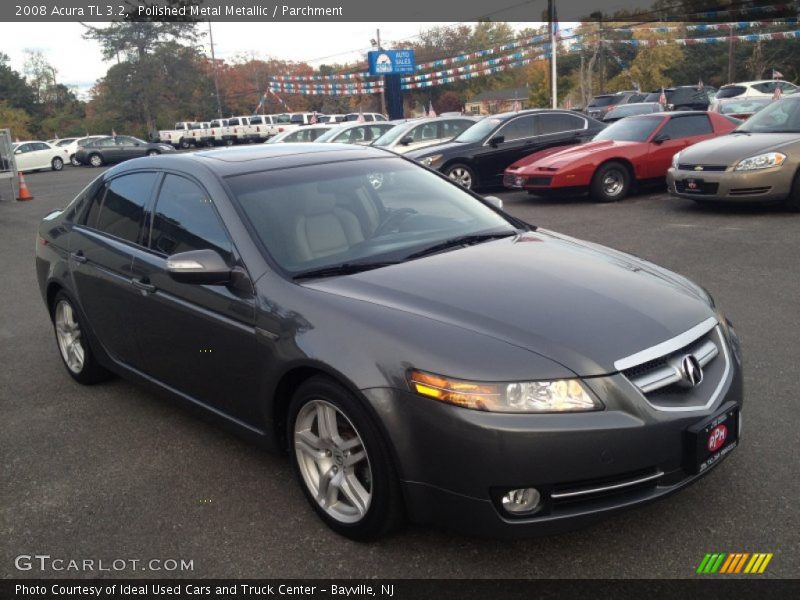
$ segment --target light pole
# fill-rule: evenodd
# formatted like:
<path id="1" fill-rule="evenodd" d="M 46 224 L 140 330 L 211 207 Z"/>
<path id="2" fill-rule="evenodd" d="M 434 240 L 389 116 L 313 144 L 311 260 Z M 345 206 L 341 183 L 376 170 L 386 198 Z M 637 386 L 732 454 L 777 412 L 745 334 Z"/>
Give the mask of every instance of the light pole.
<path id="1" fill-rule="evenodd" d="M 372 46 L 377 48 L 378 51 L 384 50 L 381 45 L 380 29 L 376 29 L 376 38 L 371 40 L 370 41 Z M 386 113 L 386 107 L 385 92 L 386 80 L 384 76 L 384 86 L 383 86 L 380 94 L 381 104 L 381 113 L 385 115 Z"/>
<path id="2" fill-rule="evenodd" d="M 210 44 L 214 77 L 215 91 L 218 114 L 218 118 L 221 119 L 222 117 L 221 103 L 220 99 L 218 81 L 217 70 L 217 66 L 215 57 L 212 28 L 211 27 L 211 20 L 209 19 L 208 21 Z"/>

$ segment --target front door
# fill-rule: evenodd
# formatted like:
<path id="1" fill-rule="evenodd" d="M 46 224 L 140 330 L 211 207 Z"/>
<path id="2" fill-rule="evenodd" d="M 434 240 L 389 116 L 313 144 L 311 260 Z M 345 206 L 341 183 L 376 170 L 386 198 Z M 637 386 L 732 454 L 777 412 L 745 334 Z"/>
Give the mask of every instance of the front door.
<path id="1" fill-rule="evenodd" d="M 169 276 L 166 269 L 167 257 L 176 253 L 201 249 L 214 249 L 232 266 L 239 265 L 235 249 L 207 192 L 195 181 L 179 175 L 166 174 L 160 187 L 151 220 L 151 229 L 147 248 L 137 251 L 133 264 L 133 278 L 142 289 L 138 297 L 137 324 L 141 341 L 142 352 L 139 368 L 150 376 L 196 401 L 247 422 L 256 422 L 262 369 L 255 332 L 255 299 L 252 286 L 246 276 L 239 285 L 217 286 L 178 283 Z"/>
<path id="2" fill-rule="evenodd" d="M 664 178 L 670 166 L 674 155 L 689 146 L 711 136 L 714 131 L 707 114 L 674 115 L 653 134 L 653 138 L 664 136 L 668 138 L 659 143 L 650 142 L 649 157 L 647 164 L 646 178 Z"/>

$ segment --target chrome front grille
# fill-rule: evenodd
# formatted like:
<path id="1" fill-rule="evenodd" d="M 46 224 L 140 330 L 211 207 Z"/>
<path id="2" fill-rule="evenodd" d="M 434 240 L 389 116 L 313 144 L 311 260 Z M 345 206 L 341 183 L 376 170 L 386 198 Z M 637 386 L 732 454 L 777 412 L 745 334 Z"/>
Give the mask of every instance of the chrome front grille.
<path id="1" fill-rule="evenodd" d="M 715 319 L 710 319 L 681 335 L 656 346 L 615 362 L 620 371 L 650 405 L 658 410 L 671 411 L 701 410 L 710 407 L 716 400 L 730 376 L 730 359 L 723 335 Z M 687 369 L 692 370 L 692 365 L 687 363 L 694 363 L 695 373 L 688 373 Z"/>
<path id="2" fill-rule="evenodd" d="M 657 361 L 651 361 L 652 365 L 648 368 L 635 367 L 625 373 L 633 384 L 639 388 L 644 394 L 684 381 L 684 375 L 681 369 L 681 359 L 686 355 L 694 355 L 701 367 L 708 365 L 720 353 L 717 346 L 711 339 L 703 338 L 696 343 L 674 353 L 670 356 Z"/>

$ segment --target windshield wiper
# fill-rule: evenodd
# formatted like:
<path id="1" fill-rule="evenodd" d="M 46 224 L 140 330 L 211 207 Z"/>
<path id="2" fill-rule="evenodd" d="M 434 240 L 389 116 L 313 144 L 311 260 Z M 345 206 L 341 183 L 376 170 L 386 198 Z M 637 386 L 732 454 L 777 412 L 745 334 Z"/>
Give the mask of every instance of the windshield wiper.
<path id="1" fill-rule="evenodd" d="M 293 276 L 293 280 L 328 277 L 332 276 L 353 274 L 396 264 L 398 264 L 398 261 L 377 261 L 373 262 L 360 262 L 344 263 L 301 272 Z"/>
<path id="2" fill-rule="evenodd" d="M 469 246 L 487 241 L 518 235 L 516 230 L 511 231 L 497 232 L 492 233 L 464 235 L 449 239 L 408 255 L 402 260 L 407 261 L 438 253 L 452 248 Z"/>

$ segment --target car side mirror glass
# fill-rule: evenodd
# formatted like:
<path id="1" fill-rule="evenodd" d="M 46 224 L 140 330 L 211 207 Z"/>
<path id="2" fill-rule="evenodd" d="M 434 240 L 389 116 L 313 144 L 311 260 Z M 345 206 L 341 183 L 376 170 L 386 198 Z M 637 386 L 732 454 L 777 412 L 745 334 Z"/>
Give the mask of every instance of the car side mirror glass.
<path id="1" fill-rule="evenodd" d="M 200 285 L 224 285 L 230 283 L 232 278 L 232 269 L 227 265 L 222 257 L 214 250 L 204 249 L 173 254 L 167 258 L 167 272 L 174 281 L 181 283 Z"/>
<path id="2" fill-rule="evenodd" d="M 495 196 L 484 196 L 484 200 L 496 208 L 502 210 L 504 205 L 502 199 Z"/>
<path id="3" fill-rule="evenodd" d="M 663 133 L 659 133 L 652 139 L 653 143 L 660 144 L 671 139 L 671 137 L 667 134 Z"/>
<path id="4" fill-rule="evenodd" d="M 405 136 L 400 140 L 400 144 L 403 145 L 410 145 L 414 141 L 412 136 Z"/>
<path id="5" fill-rule="evenodd" d="M 16 149 L 14 153 L 16 155 L 22 154 L 22 150 L 20 149 Z"/>
<path id="6" fill-rule="evenodd" d="M 490 137 L 489 144 L 492 146 L 496 146 L 505 142 L 505 137 L 502 135 L 498 135 L 491 138 Z"/>

